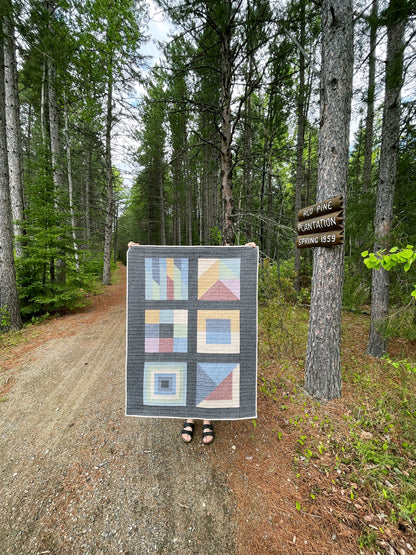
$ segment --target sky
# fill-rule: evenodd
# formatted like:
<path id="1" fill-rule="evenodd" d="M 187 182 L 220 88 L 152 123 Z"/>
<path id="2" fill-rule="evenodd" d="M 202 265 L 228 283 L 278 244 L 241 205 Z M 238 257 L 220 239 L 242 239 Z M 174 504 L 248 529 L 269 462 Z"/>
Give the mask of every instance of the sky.
<path id="1" fill-rule="evenodd" d="M 159 41 L 166 41 L 170 32 L 173 30 L 173 26 L 168 20 L 162 9 L 156 6 L 156 5 L 152 0 L 148 0 L 149 12 L 150 17 L 148 34 L 150 35 L 151 39 L 142 49 L 143 54 L 152 56 L 153 63 L 157 61 L 160 53 L 156 43 Z"/>
<path id="2" fill-rule="evenodd" d="M 137 149 L 137 143 L 132 137 L 132 126 L 131 117 L 129 119 L 122 121 L 117 125 L 112 145 L 113 157 L 113 164 L 120 172 L 125 187 L 130 188 L 137 172 L 131 152 L 133 149 Z M 157 42 L 165 42 L 169 40 L 169 35 L 173 30 L 173 26 L 167 19 L 161 8 L 157 7 L 155 3 L 151 0 L 147 0 L 150 18 L 149 20 L 147 34 L 150 40 L 144 44 L 141 49 L 141 53 L 147 57 L 147 66 L 153 66 L 160 59 L 160 52 Z M 137 97 L 129 99 L 132 104 L 138 104 L 140 96 L 144 93 L 143 87 L 138 83 L 135 89 Z"/>

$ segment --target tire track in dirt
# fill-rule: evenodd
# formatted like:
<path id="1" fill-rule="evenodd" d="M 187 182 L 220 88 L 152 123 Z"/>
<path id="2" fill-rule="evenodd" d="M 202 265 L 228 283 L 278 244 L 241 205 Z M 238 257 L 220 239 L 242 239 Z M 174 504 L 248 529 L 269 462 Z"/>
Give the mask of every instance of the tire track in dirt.
<path id="1" fill-rule="evenodd" d="M 190 445 L 183 444 L 178 436 L 181 422 L 170 420 L 126 418 L 124 412 L 125 318 L 124 299 L 121 295 L 120 303 L 111 303 L 93 323 L 87 312 L 84 320 L 77 315 L 76 333 L 49 339 L 27 355 L 21 367 L 12 371 L 14 382 L 5 402 L 0 405 L 0 483 L 2 491 L 0 498 L 0 549 L 2 553 L 149 553 L 184 554 L 235 553 L 234 501 L 224 477 L 212 464 L 212 454 L 196 440 Z"/>

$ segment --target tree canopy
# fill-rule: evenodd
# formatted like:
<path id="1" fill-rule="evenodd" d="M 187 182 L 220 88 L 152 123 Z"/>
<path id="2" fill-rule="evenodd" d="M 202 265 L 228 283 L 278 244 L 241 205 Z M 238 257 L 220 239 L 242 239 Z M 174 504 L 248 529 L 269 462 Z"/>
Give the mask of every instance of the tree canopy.
<path id="1" fill-rule="evenodd" d="M 94 278 L 109 283 L 114 259 L 124 260 L 128 241 L 162 244 L 241 244 L 255 240 L 267 264 L 270 291 L 283 290 L 288 302 L 310 301 L 313 249 L 295 249 L 297 211 L 332 193 L 331 187 L 322 189 L 322 163 L 326 159 L 332 172 L 336 145 L 320 153 L 326 113 L 320 113 L 323 100 L 335 92 L 335 81 L 325 81 L 325 21 L 313 2 L 293 0 L 278 4 L 263 0 L 159 0 L 153 4 L 135 0 L 40 0 L 30 3 L 9 0 L 2 3 L 2 43 L 5 75 L 3 144 L 8 146 L 7 163 L 2 170 L 2 188 L 7 209 L 1 219 L 13 233 L 5 232 L 5 261 L 18 291 L 19 315 L 26 319 L 80 303 Z M 354 54 L 351 124 L 339 114 L 334 119 L 347 142 L 348 172 L 345 183 L 345 244 L 343 250 L 342 306 L 357 310 L 369 305 L 372 279 L 362 262 L 362 251 L 376 252 L 382 227 L 386 232 L 381 248 L 403 247 L 415 244 L 415 201 L 416 149 L 414 82 L 416 77 L 414 42 L 415 8 L 409 0 L 375 0 L 371 3 L 352 1 Z M 389 271 L 388 300 L 411 323 L 413 308 L 407 304 L 415 282 L 414 265 L 407 272 Z M 159 60 L 144 57 L 142 46 L 159 37 L 149 35 L 149 7 L 170 22 L 170 32 L 159 45 Z M 384 304 L 382 318 L 374 317 L 375 331 L 388 337 L 393 325 Z M 330 30 L 341 24 L 341 17 L 329 7 Z M 343 51 L 336 58 L 339 67 L 344 67 L 352 52 Z M 1 301 L 6 324 L 10 314 L 10 300 Z M 388 207 L 382 192 L 387 180 L 390 184 Z M 387 119 L 391 101 L 395 108 L 395 121 Z M 376 290 L 386 293 L 387 285 L 375 285 Z"/>

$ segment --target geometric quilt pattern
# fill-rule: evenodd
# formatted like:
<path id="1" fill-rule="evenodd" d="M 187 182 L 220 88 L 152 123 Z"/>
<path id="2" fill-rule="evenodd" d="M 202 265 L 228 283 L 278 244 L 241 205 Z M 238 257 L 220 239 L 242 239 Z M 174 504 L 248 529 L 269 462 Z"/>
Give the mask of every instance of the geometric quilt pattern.
<path id="1" fill-rule="evenodd" d="M 198 261 L 198 300 L 221 301 L 232 301 L 240 299 L 240 259 L 202 259 Z"/>
<path id="2" fill-rule="evenodd" d="M 240 353 L 240 310 L 198 310 L 197 315 L 197 352 L 201 353 L 223 354 Z"/>
<path id="3" fill-rule="evenodd" d="M 127 257 L 127 346 L 126 369 L 126 414 L 134 416 L 186 418 L 217 420 L 233 420 L 257 417 L 257 283 L 258 249 L 251 247 L 222 247 L 134 246 L 129 249 Z"/>
<path id="4" fill-rule="evenodd" d="M 145 405 L 168 406 L 186 406 L 186 363 L 170 362 L 159 363 L 149 362 L 144 363 L 144 399 L 143 401 Z"/>
<path id="5" fill-rule="evenodd" d="M 188 297 L 188 260 L 181 258 L 174 259 L 172 258 L 147 258 L 145 261 L 145 296 L 146 300 L 186 300 Z"/>
<path id="6" fill-rule="evenodd" d="M 151 309 L 145 311 L 145 353 L 187 353 L 187 310 L 157 310 Z"/>
<path id="7" fill-rule="evenodd" d="M 239 406 L 240 382 L 239 363 L 197 363 L 197 383 L 196 406 L 208 408 L 226 408 Z"/>

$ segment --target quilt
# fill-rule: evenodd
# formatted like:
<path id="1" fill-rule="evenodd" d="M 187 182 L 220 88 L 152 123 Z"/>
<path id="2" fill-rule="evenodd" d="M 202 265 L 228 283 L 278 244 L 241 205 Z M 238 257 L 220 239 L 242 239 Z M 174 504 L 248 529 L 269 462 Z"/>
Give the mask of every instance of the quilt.
<path id="1" fill-rule="evenodd" d="M 230 247 L 132 246 L 127 253 L 127 349 L 126 372 L 126 415 L 131 416 L 227 420 L 257 418 L 257 296 L 258 248 L 242 246 Z"/>

